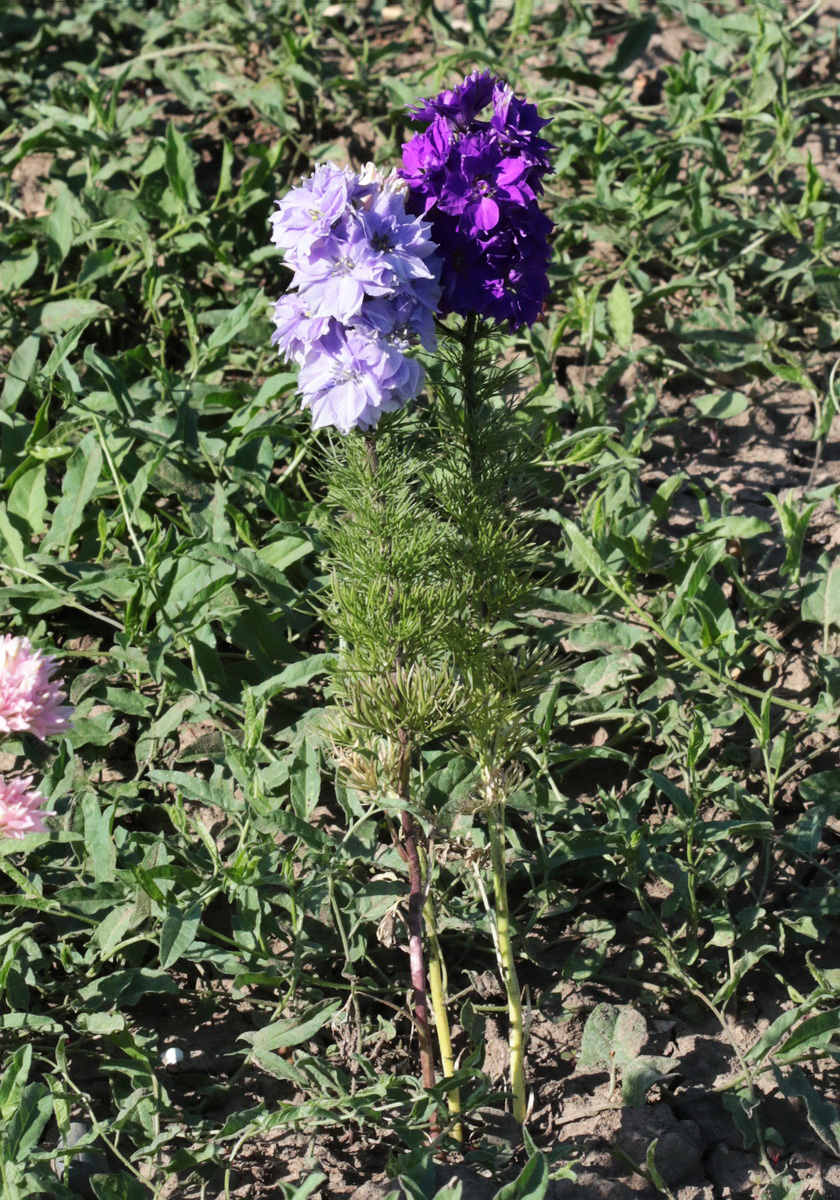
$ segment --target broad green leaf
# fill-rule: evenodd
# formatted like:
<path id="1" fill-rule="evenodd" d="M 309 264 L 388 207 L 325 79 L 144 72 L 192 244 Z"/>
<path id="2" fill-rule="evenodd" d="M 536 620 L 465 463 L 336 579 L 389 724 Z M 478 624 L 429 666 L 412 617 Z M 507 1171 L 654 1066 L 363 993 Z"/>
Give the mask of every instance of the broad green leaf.
<path id="1" fill-rule="evenodd" d="M 623 1067 L 636 1059 L 647 1039 L 647 1025 L 644 1017 L 630 1005 L 621 1005 L 613 1032 L 612 1042 L 615 1061 Z"/>
<path id="2" fill-rule="evenodd" d="M 784 1073 L 773 1063 L 773 1072 L 780 1090 L 788 1097 L 797 1101 L 804 1101 L 808 1120 L 814 1130 L 835 1157 L 840 1157 L 840 1114 L 835 1106 L 818 1093 L 812 1082 L 801 1068 L 796 1066 Z"/>
<path id="3" fill-rule="evenodd" d="M 9 519 L 6 503 L 0 502 L 0 563 L 4 562 L 9 565 L 20 568 L 25 566 L 27 556 L 25 546 L 18 530 Z"/>
<path id="4" fill-rule="evenodd" d="M 840 795 L 840 770 L 830 770 L 811 774 L 799 784 L 799 792 L 804 801 L 811 803 L 818 803 L 824 801 L 836 803 Z"/>
<path id="5" fill-rule="evenodd" d="M 37 268 L 39 259 L 37 249 L 33 247 L 22 252 L 6 253 L 0 257 L 0 293 L 10 293 L 23 286 L 31 277 Z"/>
<path id="6" fill-rule="evenodd" d="M 840 794 L 840 772 L 824 772 L 803 781 L 799 787 L 800 794 L 804 800 L 813 802 L 782 835 L 781 843 L 798 854 L 808 856 L 816 853 L 823 831 L 828 820 L 837 811 L 837 798 Z M 818 791 L 821 780 L 821 775 L 833 778 L 824 781 L 830 789 L 829 798 Z"/>
<path id="7" fill-rule="evenodd" d="M 664 1056 L 654 1056 L 640 1055 L 622 1066 L 622 1103 L 628 1107 L 642 1107 L 645 1103 L 647 1093 L 652 1086 L 674 1070 L 679 1064 Z"/>
<path id="8" fill-rule="evenodd" d="M 52 1097 L 45 1086 L 40 1083 L 30 1083 L 23 1089 L 16 1109 L 0 1135 L 2 1142 L 3 1156 L 13 1162 L 25 1163 L 28 1154 L 38 1141 L 52 1114 Z"/>
<path id="9" fill-rule="evenodd" d="M 655 1138 L 648 1146 L 646 1153 L 646 1166 L 650 1175 L 654 1187 L 663 1195 L 667 1195 L 669 1190 L 667 1185 L 661 1175 L 656 1163 L 656 1152 L 659 1142 L 659 1138 Z"/>
<path id="10" fill-rule="evenodd" d="M 299 1018 L 292 1018 L 272 1023 L 255 1032 L 241 1035 L 239 1040 L 247 1042 L 256 1050 L 267 1052 L 298 1045 L 310 1039 L 319 1032 L 342 1006 L 343 1000 L 338 999 L 327 1001 L 314 1007 Z"/>
<path id="11" fill-rule="evenodd" d="M 181 203 L 193 211 L 199 209 L 199 199 L 196 185 L 192 154 L 184 136 L 171 121 L 167 127 L 166 136 L 165 165 L 168 178 L 173 191 Z"/>
<path id="12" fill-rule="evenodd" d="M 608 921 L 592 919 L 581 921 L 578 926 L 578 932 L 583 935 L 582 940 L 570 953 L 561 967 L 562 978 L 579 981 L 593 978 L 603 966 L 607 956 L 609 943 L 615 937 L 615 927 Z"/>
<path id="13" fill-rule="evenodd" d="M 43 1036 L 61 1037 L 65 1032 L 63 1026 L 51 1018 L 42 1014 L 26 1012 L 9 1012 L 0 1016 L 0 1028 L 10 1030 L 25 1030 Z M 21 842 L 17 842 L 18 847 Z"/>
<path id="14" fill-rule="evenodd" d="M 805 370 L 793 361 L 784 363 L 774 362 L 772 368 L 775 374 L 787 382 L 795 384 L 811 393 L 815 393 L 816 389 L 812 380 Z"/>
<path id="15" fill-rule="evenodd" d="M 0 408 L 13 411 L 32 374 L 33 369 L 37 360 L 40 341 L 39 335 L 35 334 L 27 337 L 17 346 L 6 368 L 6 376 L 0 401 Z"/>
<path id="16" fill-rule="evenodd" d="M 778 1048 L 777 1052 L 779 1059 L 787 1059 L 811 1049 L 825 1046 L 840 1028 L 840 1007 L 814 1015 L 802 1022 Z"/>
<path id="17" fill-rule="evenodd" d="M 699 536 L 706 537 L 713 536 L 719 539 L 745 539 L 763 536 L 771 532 L 771 526 L 765 521 L 757 517 L 737 516 L 726 516 L 702 522 L 699 528 Z"/>
<path id="18" fill-rule="evenodd" d="M 93 940 L 99 945 L 103 961 L 109 959 L 116 948 L 124 941 L 138 921 L 137 906 L 133 902 L 110 911 L 96 928 Z"/>
<path id="19" fill-rule="evenodd" d="M 650 40 L 657 28 L 657 20 L 655 15 L 651 14 L 631 24 L 619 45 L 609 69 L 616 73 L 621 73 L 634 63 L 646 50 Z"/>
<path id="20" fill-rule="evenodd" d="M 830 625 L 840 629 L 840 565 L 830 565 L 825 570 L 809 574 L 803 586 L 803 598 L 801 610 L 803 620 L 815 622 L 826 630 Z"/>
<path id="21" fill-rule="evenodd" d="M 101 302 L 91 299 L 73 298 L 45 304 L 40 311 L 39 329 L 42 334 L 53 334 L 62 332 L 104 316 L 109 311 L 108 306 Z"/>
<path id="22" fill-rule="evenodd" d="M 93 792 L 87 791 L 81 799 L 81 807 L 84 819 L 85 846 L 93 873 L 94 879 L 97 883 L 107 883 L 113 881 L 116 862 L 116 849 L 111 829 L 111 822 L 113 815 L 113 805 L 105 810 L 101 810 L 98 798 Z"/>
<path id="23" fill-rule="evenodd" d="M 126 1174 L 97 1174 L 91 1176 L 90 1185 L 97 1200 L 149 1200 L 150 1192 L 137 1179 Z"/>
<path id="24" fill-rule="evenodd" d="M 78 1026 L 89 1033 L 102 1036 L 120 1032 L 126 1028 L 126 1017 L 119 1013 L 82 1013 L 77 1019 Z"/>
<path id="25" fill-rule="evenodd" d="M 50 380 L 69 356 L 75 349 L 83 333 L 90 323 L 97 318 L 92 314 L 77 322 L 57 340 L 45 364 L 40 373 L 44 379 Z"/>
<path id="26" fill-rule="evenodd" d="M 47 467 L 42 464 L 20 475 L 9 492 L 7 510 L 10 515 L 18 517 L 27 525 L 31 536 L 39 535 L 44 531 L 47 506 L 46 484 L 47 476 Z"/>
<path id="27" fill-rule="evenodd" d="M 298 839 L 315 851 L 336 851 L 336 843 L 332 838 L 311 822 L 300 818 L 284 809 L 276 807 L 276 803 L 268 800 L 259 808 L 251 796 L 252 807 L 263 815 L 269 817 L 271 823 L 278 832 L 286 833 Z"/>
<path id="28" fill-rule="evenodd" d="M 202 345 L 205 353 L 209 354 L 228 344 L 249 325 L 258 311 L 266 306 L 266 298 L 260 289 L 255 289 L 233 309 L 225 315 L 210 335 Z"/>
<path id="29" fill-rule="evenodd" d="M 764 945 L 753 951 L 747 951 L 734 964 L 731 970 L 730 977 L 719 989 L 713 998 L 713 1004 L 721 1006 L 725 1006 L 734 993 L 740 982 L 756 963 L 767 954 L 774 952 L 774 947 L 770 945 Z"/>
<path id="30" fill-rule="evenodd" d="M 17 1048 L 7 1061 L 0 1083 L 0 1116 L 3 1121 L 7 1121 L 18 1107 L 20 1092 L 26 1084 L 31 1064 L 33 1050 L 31 1042 L 27 1042 Z"/>
<path id="31" fill-rule="evenodd" d="M 326 1177 L 321 1171 L 316 1171 L 296 1186 L 293 1192 L 288 1196 L 287 1200 L 308 1200 L 309 1196 L 326 1182 Z"/>
<path id="32" fill-rule="evenodd" d="M 54 512 L 51 524 L 43 543 L 43 549 L 58 548 L 69 550 L 77 530 L 85 516 L 90 501 L 98 485 L 102 464 L 102 454 L 96 434 L 92 430 L 83 439 L 70 458 L 64 478 L 61 498 Z"/>
<path id="33" fill-rule="evenodd" d="M 574 522 L 568 519 L 561 518 L 560 522 L 575 554 L 583 566 L 587 568 L 596 579 L 603 583 L 610 575 L 610 569 L 595 547 L 586 537 Z"/>
<path id="34" fill-rule="evenodd" d="M 126 384 L 120 368 L 113 360 L 98 352 L 92 344 L 85 347 L 84 360 L 100 377 L 119 408 L 128 416 L 131 407 Z"/>
<path id="35" fill-rule="evenodd" d="M 255 698 L 271 698 L 283 692 L 307 685 L 311 680 L 332 670 L 335 664 L 335 655 L 327 653 L 318 653 L 291 664 L 278 674 L 269 678 L 254 686 L 253 693 Z"/>
<path id="36" fill-rule="evenodd" d="M 180 991 L 178 984 L 166 972 L 145 968 L 127 968 L 96 979 L 82 988 L 79 994 L 82 1000 L 89 1001 L 98 998 L 110 1009 L 118 999 L 121 1007 L 130 1007 L 138 1003 L 148 995 L 157 993 L 176 994 Z"/>
<path id="37" fill-rule="evenodd" d="M 586 1021 L 582 1036 L 581 1045 L 576 1064 L 576 1070 L 581 1071 L 609 1069 L 612 1059 L 613 1036 L 620 1009 L 615 1005 L 607 1003 L 599 1003 L 592 1011 Z"/>
<path id="38" fill-rule="evenodd" d="M 545 1155 L 539 1150 L 531 1154 L 517 1178 L 501 1188 L 495 1194 L 492 1200 L 544 1200 L 548 1191 L 550 1180 L 548 1161 Z"/>
<path id="39" fill-rule="evenodd" d="M 629 294 L 621 281 L 617 281 L 610 292 L 607 302 L 607 309 L 611 328 L 616 342 L 621 349 L 627 350 L 631 347 L 634 326 L 633 307 Z"/>
<path id="40" fill-rule="evenodd" d="M 284 571 L 289 566 L 312 551 L 313 547 L 311 540 L 304 536 L 286 536 L 275 542 L 271 542 L 264 546 L 257 552 L 260 557 L 277 571 Z"/>
<path id="41" fill-rule="evenodd" d="M 745 1061 L 755 1061 L 760 1063 L 770 1051 L 775 1052 L 779 1047 L 783 1036 L 799 1019 L 805 1006 L 801 1005 L 796 1008 L 780 1015 L 769 1027 L 759 1039 L 744 1055 Z"/>
<path id="42" fill-rule="evenodd" d="M 274 1078 L 292 1083 L 300 1090 L 304 1090 L 309 1086 L 309 1082 L 302 1072 L 282 1056 L 270 1050 L 253 1049 L 251 1053 L 255 1062 L 265 1071 Z"/>
<path id="43" fill-rule="evenodd" d="M 76 207 L 73 195 L 66 186 L 62 186 L 57 195 L 55 203 L 46 223 L 46 233 L 51 263 L 53 267 L 59 266 L 65 259 L 70 249 L 73 239 L 72 217 Z"/>
<path id="44" fill-rule="evenodd" d="M 193 905 L 185 911 L 171 904 L 161 927 L 160 944 L 160 964 L 162 968 L 167 969 L 175 964 L 186 952 L 194 942 L 201 919 L 201 905 Z"/>
<path id="45" fill-rule="evenodd" d="M 699 412 L 705 417 L 720 420 L 725 420 L 738 415 L 749 407 L 749 399 L 744 393 L 736 391 L 725 391 L 718 393 L 709 393 L 692 398 L 692 402 Z"/>
<path id="46" fill-rule="evenodd" d="M 301 745 L 290 768 L 290 798 L 295 813 L 301 820 L 308 821 L 320 798 L 321 786 L 320 756 L 318 750 L 308 738 Z"/>
<path id="47" fill-rule="evenodd" d="M 514 4 L 511 28 L 511 33 L 512 37 L 518 37 L 527 35 L 530 30 L 533 17 L 533 0 L 514 0 Z"/>

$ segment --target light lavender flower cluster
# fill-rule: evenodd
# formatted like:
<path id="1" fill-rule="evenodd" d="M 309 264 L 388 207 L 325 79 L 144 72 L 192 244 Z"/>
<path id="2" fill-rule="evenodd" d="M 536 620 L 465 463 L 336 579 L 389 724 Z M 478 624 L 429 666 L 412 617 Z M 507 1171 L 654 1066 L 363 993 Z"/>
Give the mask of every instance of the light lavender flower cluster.
<path id="1" fill-rule="evenodd" d="M 396 410 L 419 393 L 424 377 L 423 367 L 406 353 L 418 341 L 427 351 L 436 348 L 433 316 L 440 297 L 440 264 L 425 221 L 406 214 L 401 181 L 368 167 L 361 175 L 329 163 L 318 166 L 312 176 L 285 196 L 272 216 L 272 241 L 285 251 L 286 262 L 294 271 L 290 290 L 275 305 L 273 341 L 286 359 L 300 364 L 298 387 L 305 407 L 311 408 L 314 429 L 332 424 L 345 434 L 353 428 L 369 429 L 376 425 L 382 413 Z"/>

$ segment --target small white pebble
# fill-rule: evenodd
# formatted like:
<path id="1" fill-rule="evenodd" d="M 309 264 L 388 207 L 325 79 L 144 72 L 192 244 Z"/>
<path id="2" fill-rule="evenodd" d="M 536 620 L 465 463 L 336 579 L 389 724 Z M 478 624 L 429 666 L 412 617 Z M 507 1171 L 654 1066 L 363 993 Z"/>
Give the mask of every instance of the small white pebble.
<path id="1" fill-rule="evenodd" d="M 180 1063 L 184 1058 L 184 1051 L 178 1047 L 169 1047 L 162 1053 L 161 1058 L 162 1063 L 166 1066 L 171 1066 Z"/>

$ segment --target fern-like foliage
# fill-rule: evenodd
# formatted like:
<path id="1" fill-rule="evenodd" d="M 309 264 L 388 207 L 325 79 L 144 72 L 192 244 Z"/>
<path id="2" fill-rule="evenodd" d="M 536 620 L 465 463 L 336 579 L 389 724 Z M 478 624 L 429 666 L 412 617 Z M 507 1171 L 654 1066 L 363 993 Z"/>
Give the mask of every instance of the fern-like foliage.
<path id="1" fill-rule="evenodd" d="M 499 364 L 499 347 L 491 332 L 467 321 L 460 330 L 443 336 L 439 355 L 429 372 L 431 403 L 424 410 L 385 417 L 374 434 L 355 434 L 334 445 L 328 464 L 330 522 L 325 530 L 332 590 L 327 619 L 339 643 L 338 665 L 333 680 L 335 700 L 345 728 L 345 744 L 363 745 L 365 737 L 409 740 L 415 748 L 445 737 L 470 748 L 481 765 L 505 761 L 520 750 L 528 713 L 543 682 L 545 661 L 524 649 L 520 617 L 534 607 L 538 587 L 537 556 L 525 515 L 534 455 L 519 397 L 522 370 L 515 364 Z"/>

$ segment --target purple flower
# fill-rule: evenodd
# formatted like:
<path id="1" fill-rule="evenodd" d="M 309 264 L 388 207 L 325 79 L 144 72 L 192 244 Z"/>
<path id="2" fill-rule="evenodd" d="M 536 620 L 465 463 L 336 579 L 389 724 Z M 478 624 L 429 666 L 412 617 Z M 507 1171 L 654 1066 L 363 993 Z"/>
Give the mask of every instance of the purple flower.
<path id="1" fill-rule="evenodd" d="M 333 424 L 344 434 L 357 427 L 368 428 L 376 424 L 381 413 L 398 409 L 404 401 L 414 396 L 422 384 L 422 369 L 416 361 L 406 357 L 400 348 L 383 338 L 368 335 L 360 329 L 351 328 L 337 332 L 328 343 L 313 347 L 300 371 L 299 384 L 305 406 L 311 408 L 314 429 Z"/>
<path id="2" fill-rule="evenodd" d="M 328 238 L 334 226 L 342 217 L 352 203 L 368 195 L 371 189 L 360 182 L 357 176 L 333 163 L 318 165 L 312 176 L 290 192 L 278 205 L 277 211 L 271 215 L 272 241 L 278 246 L 287 250 L 287 260 L 293 268 L 301 261 L 305 262 L 314 245 Z"/>
<path id="3" fill-rule="evenodd" d="M 287 248 L 287 259 L 295 270 L 291 290 L 275 305 L 273 342 L 286 359 L 300 363 L 299 388 L 305 406 L 311 410 L 314 428 L 333 424 L 342 432 L 375 426 L 381 413 L 397 410 L 420 391 L 424 377 L 422 367 L 406 353 L 418 341 L 429 351 L 436 347 L 433 317 L 440 299 L 439 264 L 427 222 L 406 213 L 402 192 L 405 186 L 395 175 L 386 179 L 372 167 L 357 175 L 334 167 L 317 169 L 314 176 L 285 197 L 274 216 L 273 241 Z"/>
<path id="4" fill-rule="evenodd" d="M 540 118 L 536 106 L 516 97 L 509 85 L 498 81 L 493 93 L 494 114 L 490 122 L 502 142 L 523 155 L 544 174 L 550 171 L 550 161 L 548 154 L 552 147 L 550 143 L 537 136 L 540 130 L 551 122 L 547 119 Z"/>
<path id="5" fill-rule="evenodd" d="M 321 315 L 333 317 L 340 322 L 348 324 L 359 311 L 366 295 L 387 295 L 392 289 L 388 268 L 381 255 L 373 249 L 359 218 L 349 216 L 348 220 L 342 220 L 333 234 L 305 259 L 298 255 L 298 268 L 291 283 L 305 293 L 307 306 Z"/>
<path id="6" fill-rule="evenodd" d="M 475 72 L 466 78 L 463 83 L 451 90 L 443 91 L 435 99 L 423 100 L 408 109 L 414 118 L 431 120 L 436 116 L 444 117 L 454 128 L 465 129 L 469 127 L 479 112 L 490 102 L 497 81 L 489 70 L 482 73 Z"/>
<path id="7" fill-rule="evenodd" d="M 438 272 L 437 261 L 433 269 L 423 260 L 434 257 L 435 247 L 428 237 L 428 225 L 406 214 L 403 197 L 398 193 L 391 191 L 382 193 L 374 199 L 370 208 L 360 213 L 359 218 L 371 251 L 388 271 L 391 285 L 410 293 L 416 280 L 436 280 Z"/>
<path id="8" fill-rule="evenodd" d="M 402 175 L 415 197 L 422 194 L 426 200 L 426 208 L 432 207 L 444 190 L 447 163 L 450 156 L 452 141 L 451 127 L 443 117 L 435 117 L 424 135 L 415 137 L 403 146 L 403 168 Z"/>
<path id="9" fill-rule="evenodd" d="M 542 177 L 550 168 L 548 152 L 552 147 L 538 135 L 547 122 L 539 116 L 535 106 L 515 97 L 509 86 L 486 72 L 469 76 L 461 85 L 411 109 L 414 117 L 431 121 L 427 129 L 404 145 L 402 176 L 409 188 L 408 211 L 425 215 L 441 258 L 441 312 L 474 313 L 494 321 L 508 320 L 512 328 L 535 321 L 549 288 L 545 266 L 551 254 L 546 238 L 552 227 L 535 203 L 542 190 Z M 493 111 L 489 121 L 479 120 L 478 113 L 492 101 Z"/>
<path id="10" fill-rule="evenodd" d="M 275 304 L 274 317 L 276 328 L 271 340 L 287 360 L 302 362 L 309 348 L 314 342 L 328 334 L 333 323 L 331 317 L 314 313 L 299 293 L 290 292 L 279 299 Z"/>

